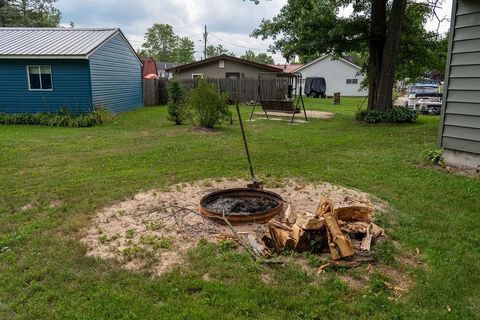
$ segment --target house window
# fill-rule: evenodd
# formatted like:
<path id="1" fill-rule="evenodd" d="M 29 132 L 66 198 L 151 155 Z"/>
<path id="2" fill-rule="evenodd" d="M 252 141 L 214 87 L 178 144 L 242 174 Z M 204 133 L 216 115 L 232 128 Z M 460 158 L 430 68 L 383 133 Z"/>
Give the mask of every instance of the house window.
<path id="1" fill-rule="evenodd" d="M 197 74 L 192 74 L 192 79 L 203 79 L 203 74 L 199 73 Z"/>
<path id="2" fill-rule="evenodd" d="M 52 77 L 51 66 L 28 66 L 27 71 L 29 86 L 29 90 L 36 90 L 40 91 L 42 90 L 49 91 L 53 91 L 53 84 Z"/>
<path id="3" fill-rule="evenodd" d="M 224 69 L 224 60 L 219 60 L 219 67 L 220 69 Z"/>
<path id="4" fill-rule="evenodd" d="M 226 74 L 226 78 L 229 79 L 236 79 L 240 78 L 240 73 L 238 72 L 227 72 Z"/>
<path id="5" fill-rule="evenodd" d="M 346 79 L 346 84 L 356 84 L 358 83 L 358 79 L 354 79 L 356 78 L 352 79 Z"/>

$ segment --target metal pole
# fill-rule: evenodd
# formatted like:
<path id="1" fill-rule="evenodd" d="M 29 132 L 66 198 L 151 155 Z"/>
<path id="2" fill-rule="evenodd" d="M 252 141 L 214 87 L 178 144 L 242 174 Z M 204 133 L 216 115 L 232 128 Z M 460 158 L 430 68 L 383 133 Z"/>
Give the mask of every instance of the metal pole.
<path id="1" fill-rule="evenodd" d="M 252 186 L 256 188 L 258 188 L 260 184 L 257 181 L 254 172 L 252 164 L 248 146 L 245 134 L 243 123 L 240 112 L 238 100 L 237 96 L 235 94 L 235 100 L 236 108 L 238 119 L 240 126 L 244 145 L 245 151 L 246 153 L 249 166 L 249 169 L 252 181 Z"/>

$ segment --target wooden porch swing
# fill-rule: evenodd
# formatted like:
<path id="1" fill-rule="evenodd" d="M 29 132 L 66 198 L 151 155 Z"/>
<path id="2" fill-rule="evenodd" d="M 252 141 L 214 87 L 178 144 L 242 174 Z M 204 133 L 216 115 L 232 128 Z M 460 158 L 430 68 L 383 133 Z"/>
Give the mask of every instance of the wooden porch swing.
<path id="1" fill-rule="evenodd" d="M 251 121 L 254 113 L 257 106 L 260 105 L 265 114 L 268 119 L 268 111 L 275 112 L 291 113 L 292 115 L 290 122 L 291 125 L 295 118 L 296 113 L 301 112 L 300 107 L 300 103 L 303 110 L 305 121 L 308 121 L 302 94 L 302 74 L 298 72 L 294 73 L 285 73 L 265 72 L 258 75 L 258 85 L 257 96 L 253 105 L 249 120 Z M 264 97 L 262 94 L 267 75 L 270 79 L 287 78 L 287 92 L 283 96 L 279 97 L 277 85 L 273 87 L 274 94 L 270 97 Z"/>

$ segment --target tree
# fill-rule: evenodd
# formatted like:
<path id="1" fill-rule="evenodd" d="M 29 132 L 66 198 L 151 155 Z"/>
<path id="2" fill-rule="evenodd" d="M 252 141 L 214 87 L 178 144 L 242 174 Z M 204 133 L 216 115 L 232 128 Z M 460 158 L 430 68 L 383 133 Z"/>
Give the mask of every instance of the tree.
<path id="1" fill-rule="evenodd" d="M 53 6 L 57 0 L 0 0 L 0 27 L 56 27 L 59 25 L 61 18 L 61 14 L 59 10 Z"/>
<path id="2" fill-rule="evenodd" d="M 264 64 L 274 64 L 274 62 L 273 57 L 270 56 L 265 53 L 261 53 L 257 55 L 251 50 L 247 50 L 244 55 L 241 56 L 241 58 L 247 60 L 256 62 Z"/>
<path id="3" fill-rule="evenodd" d="M 148 28 L 145 37 L 145 41 L 142 45 L 142 49 L 139 51 L 139 55 L 152 57 L 158 61 L 174 62 L 183 63 L 188 63 L 194 61 L 194 43 L 186 37 L 181 38 L 174 33 L 172 25 L 155 23 L 152 27 Z"/>
<path id="4" fill-rule="evenodd" d="M 272 37 L 274 41 L 273 51 L 281 51 L 287 59 L 295 55 L 299 56 L 301 61 L 311 60 L 325 53 L 332 53 L 337 56 L 341 56 L 349 52 L 368 52 L 368 61 L 366 69 L 369 83 L 369 98 L 368 109 L 384 112 L 392 108 L 392 92 L 397 64 L 407 60 L 405 56 L 399 56 L 399 49 L 401 41 L 407 41 L 401 36 L 407 34 L 403 31 L 407 27 L 418 29 L 419 23 L 409 27 L 406 22 L 421 7 L 420 13 L 423 18 L 432 14 L 438 0 L 428 0 L 424 3 L 407 2 L 407 0 L 289 0 L 287 5 L 283 7 L 278 15 L 271 20 L 263 20 L 258 29 L 254 30 L 252 36 L 265 38 Z M 340 9 L 351 4 L 353 11 L 351 15 L 346 17 L 340 15 Z M 426 34 L 421 23 L 422 35 Z M 412 32 L 411 37 L 418 36 Z"/>
<path id="5" fill-rule="evenodd" d="M 236 56 L 235 55 L 233 52 L 229 52 L 228 49 L 227 49 L 220 44 L 219 44 L 215 46 L 213 45 L 208 45 L 206 49 L 206 57 L 208 58 L 220 55 L 225 54 L 232 56 Z"/>

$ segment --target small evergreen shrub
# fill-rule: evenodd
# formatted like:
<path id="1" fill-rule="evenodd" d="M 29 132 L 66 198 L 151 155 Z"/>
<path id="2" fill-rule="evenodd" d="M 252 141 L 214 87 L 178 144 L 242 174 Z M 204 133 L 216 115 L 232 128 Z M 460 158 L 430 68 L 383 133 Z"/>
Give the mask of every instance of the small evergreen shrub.
<path id="1" fill-rule="evenodd" d="M 432 149 L 428 150 L 424 150 L 423 157 L 425 161 L 431 164 L 436 165 L 444 165 L 444 156 L 443 149 Z"/>
<path id="2" fill-rule="evenodd" d="M 396 107 L 386 112 L 382 112 L 373 110 L 362 110 L 357 112 L 355 116 L 357 121 L 364 121 L 368 123 L 414 123 L 417 121 L 418 115 L 414 110 L 409 109 L 405 107 Z"/>
<path id="3" fill-rule="evenodd" d="M 109 111 L 102 107 L 97 107 L 91 112 L 83 114 L 73 114 L 66 108 L 62 108 L 56 113 L 32 113 L 12 114 L 0 113 L 0 124 L 9 125 L 20 125 L 24 124 L 29 125 L 34 125 L 53 126 L 58 127 L 62 126 L 67 127 L 89 127 L 102 124 L 110 121 L 113 119 L 113 115 Z"/>
<path id="4" fill-rule="evenodd" d="M 188 98 L 188 104 L 191 111 L 191 119 L 194 126 L 206 128 L 214 128 L 215 125 L 220 124 L 229 117 L 230 113 L 226 102 L 228 97 L 226 93 L 220 95 L 217 91 L 217 86 L 214 84 L 210 84 L 203 80 L 199 80 L 198 86 L 190 91 Z"/>
<path id="5" fill-rule="evenodd" d="M 168 102 L 167 106 L 168 112 L 168 120 L 173 121 L 176 125 L 180 125 L 184 123 L 187 117 L 187 111 L 185 103 L 184 91 L 180 81 L 174 78 L 168 82 Z"/>

